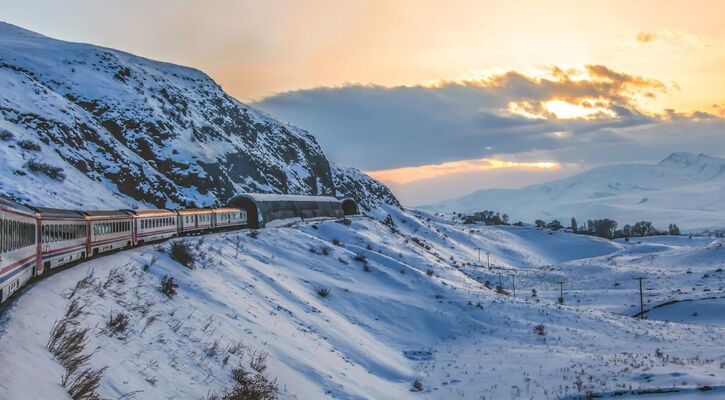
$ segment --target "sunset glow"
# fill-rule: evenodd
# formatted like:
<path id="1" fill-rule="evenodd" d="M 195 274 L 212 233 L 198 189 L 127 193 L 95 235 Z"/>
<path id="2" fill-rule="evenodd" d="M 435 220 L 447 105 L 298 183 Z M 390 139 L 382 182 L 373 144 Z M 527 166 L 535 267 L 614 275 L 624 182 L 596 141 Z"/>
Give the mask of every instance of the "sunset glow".
<path id="1" fill-rule="evenodd" d="M 368 171 L 367 174 L 386 183 L 405 184 L 427 179 L 435 178 L 447 175 L 483 171 L 503 169 L 536 170 L 549 170 L 559 168 L 559 164 L 555 162 L 522 162 L 494 159 L 482 158 L 484 159 L 466 160 L 414 167 L 410 167 L 376 171 Z"/>

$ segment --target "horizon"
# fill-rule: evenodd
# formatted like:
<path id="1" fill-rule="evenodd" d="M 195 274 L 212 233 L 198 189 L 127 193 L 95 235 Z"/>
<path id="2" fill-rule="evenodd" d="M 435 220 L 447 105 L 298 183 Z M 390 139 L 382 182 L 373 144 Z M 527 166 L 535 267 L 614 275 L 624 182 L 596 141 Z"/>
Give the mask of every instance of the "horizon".
<path id="1" fill-rule="evenodd" d="M 404 204 L 422 205 L 462 196 L 483 189 L 523 187 L 569 177 L 602 165 L 636 162 L 655 162 L 676 151 L 725 156 L 725 79 L 715 67 L 725 61 L 725 29 L 718 21 L 725 5 L 715 1 L 698 1 L 694 7 L 681 3 L 642 2 L 634 6 L 615 1 L 605 10 L 593 4 L 572 6 L 560 1 L 548 6 L 467 2 L 449 6 L 437 2 L 420 7 L 361 0 L 344 6 L 331 2 L 310 7 L 293 3 L 282 6 L 249 2 L 229 2 L 210 6 L 192 2 L 174 3 L 175 13 L 167 14 L 168 1 L 147 5 L 139 0 L 104 7 L 80 0 L 62 6 L 45 0 L 42 11 L 21 1 L 10 0 L 4 6 L 4 21 L 54 38 L 111 47 L 148 58 L 196 68 L 212 76 L 231 96 L 312 133 L 332 162 L 361 169 L 389 186 Z M 596 13 L 597 23 L 577 20 L 576 15 Z M 479 16 L 493 24 L 479 24 Z"/>

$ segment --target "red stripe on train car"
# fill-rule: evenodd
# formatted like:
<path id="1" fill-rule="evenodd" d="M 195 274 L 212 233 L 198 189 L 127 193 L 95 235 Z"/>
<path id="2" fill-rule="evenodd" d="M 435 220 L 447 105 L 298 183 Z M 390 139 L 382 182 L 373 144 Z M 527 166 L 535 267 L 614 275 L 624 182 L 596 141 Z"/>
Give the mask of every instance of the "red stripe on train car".
<path id="1" fill-rule="evenodd" d="M 41 254 L 45 255 L 51 255 L 60 252 L 75 248 L 85 248 L 85 243 L 83 244 L 79 244 L 66 247 L 63 248 L 50 250 Z"/>
<path id="2" fill-rule="evenodd" d="M 1 270 L 0 271 L 0 275 L 1 275 L 23 264 L 28 262 L 33 259 L 37 257 L 37 254 L 34 253 L 33 255 L 26 257 L 26 258 L 14 263 L 7 266 Z"/>

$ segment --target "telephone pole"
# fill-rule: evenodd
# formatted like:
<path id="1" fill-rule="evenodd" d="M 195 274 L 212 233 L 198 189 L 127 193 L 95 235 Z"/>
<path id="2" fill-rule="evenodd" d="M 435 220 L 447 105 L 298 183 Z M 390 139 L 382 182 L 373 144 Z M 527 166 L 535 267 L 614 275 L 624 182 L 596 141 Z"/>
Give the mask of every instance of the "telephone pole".
<path id="1" fill-rule="evenodd" d="M 513 295 L 514 299 L 516 297 L 515 280 L 515 275 L 511 275 L 512 279 L 512 287 Z"/>
<path id="2" fill-rule="evenodd" d="M 640 301 L 640 309 L 639 318 L 642 319 L 644 318 L 643 297 L 643 283 L 644 277 L 637 277 L 632 279 L 637 280 L 639 280 Z"/>
<path id="3" fill-rule="evenodd" d="M 565 281 L 557 281 L 553 283 L 556 283 L 560 285 L 560 291 L 559 304 L 564 304 L 563 289 L 563 284 L 567 282 Z"/>
<path id="4" fill-rule="evenodd" d="M 487 267 L 490 271 L 490 252 L 488 251 L 486 252 L 487 258 Z"/>

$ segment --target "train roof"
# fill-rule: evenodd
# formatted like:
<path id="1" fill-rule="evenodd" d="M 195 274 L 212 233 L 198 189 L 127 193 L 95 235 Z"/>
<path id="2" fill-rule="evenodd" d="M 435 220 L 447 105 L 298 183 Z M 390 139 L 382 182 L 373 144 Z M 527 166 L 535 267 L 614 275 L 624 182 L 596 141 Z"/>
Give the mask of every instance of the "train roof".
<path id="1" fill-rule="evenodd" d="M 216 208 L 212 209 L 212 212 L 215 213 L 236 212 L 240 212 L 241 210 L 240 208 L 228 207 L 224 207 L 220 208 Z"/>
<path id="2" fill-rule="evenodd" d="M 128 212 L 117 210 L 95 210 L 93 211 L 82 211 L 82 214 L 88 219 L 94 220 L 95 219 L 104 219 L 131 218 L 132 216 Z"/>
<path id="3" fill-rule="evenodd" d="M 136 210 L 122 210 L 128 213 L 138 217 L 153 217 L 174 216 L 176 212 L 166 209 L 140 209 Z"/>
<path id="4" fill-rule="evenodd" d="M 0 206 L 2 206 L 14 210 L 18 212 L 25 213 L 30 215 L 35 216 L 34 210 L 30 208 L 20 204 L 6 197 L 0 195 Z"/>
<path id="5" fill-rule="evenodd" d="M 75 210 L 71 210 L 51 208 L 43 207 L 33 207 L 34 210 L 40 214 L 42 218 L 48 218 L 71 219 L 84 219 L 84 215 L 80 212 Z"/>
<path id="6" fill-rule="evenodd" d="M 236 198 L 248 198 L 257 203 L 274 202 L 286 201 L 293 202 L 316 202 L 339 203 L 338 199 L 334 197 L 328 196 L 292 195 L 282 194 L 272 194 L 250 193 L 245 193 L 234 197 L 230 201 Z"/>
<path id="7" fill-rule="evenodd" d="M 186 209 L 178 210 L 177 213 L 181 215 L 196 214 L 210 214 L 212 213 L 212 209 L 195 209 L 191 208 L 193 209 Z"/>

